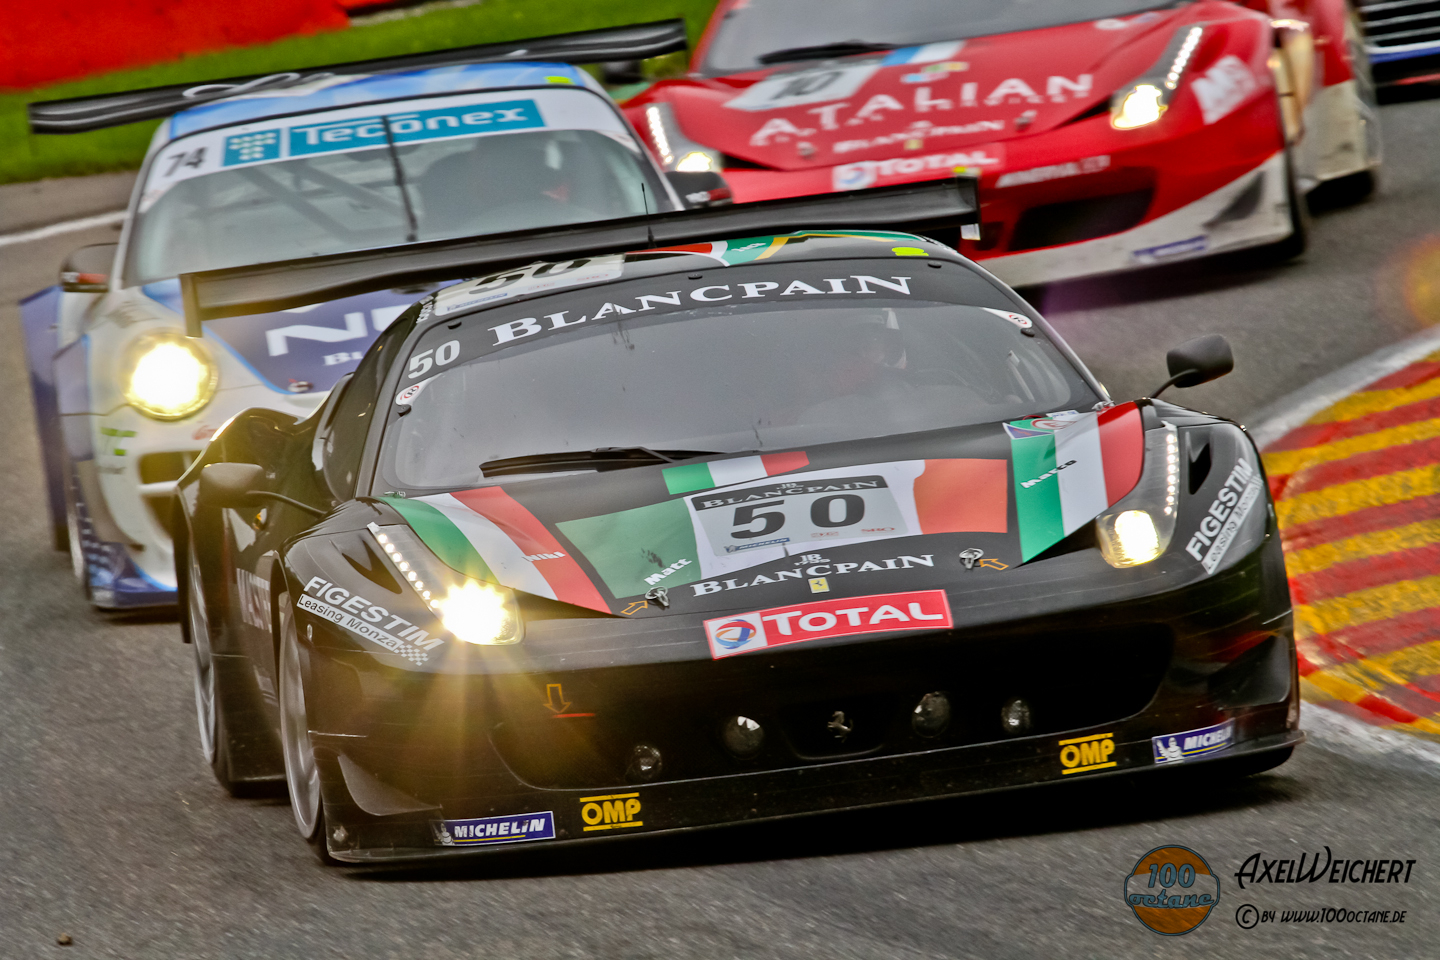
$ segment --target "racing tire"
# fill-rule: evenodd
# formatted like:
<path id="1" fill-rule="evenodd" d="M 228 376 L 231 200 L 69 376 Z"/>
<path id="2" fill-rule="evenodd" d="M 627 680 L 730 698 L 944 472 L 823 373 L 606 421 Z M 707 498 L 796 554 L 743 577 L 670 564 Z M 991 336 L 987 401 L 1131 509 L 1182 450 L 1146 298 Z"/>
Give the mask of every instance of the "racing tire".
<path id="1" fill-rule="evenodd" d="M 235 777 L 221 686 L 217 682 L 212 641 L 212 633 L 208 605 L 205 600 L 200 562 L 192 544 L 187 544 L 184 555 L 176 559 L 183 570 L 182 629 L 194 653 L 193 682 L 199 735 L 202 754 L 220 785 L 232 796 L 246 796 L 251 792 L 248 784 Z"/>
<path id="2" fill-rule="evenodd" d="M 324 865 L 335 865 L 339 862 L 329 854 L 326 838 L 325 805 L 321 792 L 320 769 L 311 739 L 305 698 L 303 657 L 289 595 L 287 591 L 276 598 L 278 627 L 280 632 L 278 656 L 278 694 L 282 745 L 287 786 L 297 829 L 318 858 Z"/>
<path id="3" fill-rule="evenodd" d="M 1261 265 L 1279 265 L 1301 256 L 1307 250 L 1311 219 L 1308 202 L 1299 190 L 1293 157 L 1288 147 L 1285 153 L 1286 191 L 1291 231 L 1289 236 L 1277 242 L 1256 248 L 1253 258 Z"/>

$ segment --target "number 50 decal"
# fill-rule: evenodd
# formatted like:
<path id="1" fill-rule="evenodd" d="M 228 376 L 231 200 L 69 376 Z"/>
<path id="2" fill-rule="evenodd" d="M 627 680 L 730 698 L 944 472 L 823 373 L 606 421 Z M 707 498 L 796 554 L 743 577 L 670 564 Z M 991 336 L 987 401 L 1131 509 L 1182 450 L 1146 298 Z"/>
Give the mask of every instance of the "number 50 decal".
<path id="1" fill-rule="evenodd" d="M 820 496 L 810 502 L 809 511 L 811 524 L 817 528 L 834 528 L 852 526 L 859 523 L 865 517 L 866 505 L 864 497 L 854 494 Z M 777 508 L 785 505 L 785 500 L 776 500 L 737 507 L 734 514 L 734 528 L 729 535 L 736 539 L 749 539 L 768 536 L 784 528 L 787 519 L 785 513 L 778 510 L 758 511 L 765 508 Z M 764 522 L 758 530 L 749 526 L 758 520 Z"/>
<path id="2" fill-rule="evenodd" d="M 441 344 L 438 348 L 422 351 L 411 356 L 408 366 L 408 379 L 414 379 L 424 375 L 435 366 L 444 366 L 454 361 L 458 356 L 460 347 L 458 341 L 453 340 Z"/>

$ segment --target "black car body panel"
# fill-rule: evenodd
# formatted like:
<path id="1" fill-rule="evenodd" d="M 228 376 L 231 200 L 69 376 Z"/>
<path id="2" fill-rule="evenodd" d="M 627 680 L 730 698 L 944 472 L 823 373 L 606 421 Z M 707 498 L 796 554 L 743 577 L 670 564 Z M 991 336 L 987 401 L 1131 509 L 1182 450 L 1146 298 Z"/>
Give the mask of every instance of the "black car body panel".
<path id="1" fill-rule="evenodd" d="M 458 368 L 469 360 L 456 329 L 521 331 L 562 299 L 550 288 L 444 311 L 444 294 L 429 297 L 393 323 L 327 406 L 300 424 L 263 410 L 234 418 L 180 482 L 178 503 L 200 565 L 209 610 L 231 737 L 248 744 L 246 777 L 274 778 L 280 771 L 276 652 L 279 603 L 292 604 L 304 657 L 304 690 L 332 857 L 357 863 L 436 856 L 519 842 L 558 842 L 704 827 L 1286 751 L 1301 740 L 1290 601 L 1274 516 L 1255 446 L 1236 424 L 1157 400 L 1115 405 L 1049 327 L 1015 294 L 947 248 L 915 236 L 798 234 L 776 244 L 766 263 L 723 261 L 714 249 L 678 248 L 625 255 L 617 274 L 573 287 L 622 304 L 633 279 L 663 279 L 662 292 L 772 284 L 780 272 L 916 277 L 914 289 L 947 276 L 1016 343 L 1073 365 L 1072 396 L 1093 396 L 1097 407 L 766 450 L 762 473 L 733 483 L 745 451 L 612 467 L 598 466 L 440 486 L 396 483 L 396 436 L 424 418 L 411 357 L 448 355 Z M 738 494 L 769 503 L 820 496 L 810 540 L 726 554 L 688 498 Z M 462 643 L 426 590 L 470 578 L 509 589 L 524 627 L 520 643 Z M 1056 473 L 1071 468 L 1071 492 L 1095 465 L 1079 456 L 1031 478 L 1031 443 L 1050 444 L 1066 430 L 1101 436 L 1109 496 L 1045 513 L 1037 499 Z M 1162 548 L 1149 561 L 1117 566 L 1102 524 L 1154 487 L 1156 470 L 1170 479 Z M 840 508 L 878 509 L 876 486 L 817 493 L 804 485 L 865 479 L 901 463 L 916 463 L 910 494 L 885 476 L 908 526 L 826 541 Z M 633 543 L 654 582 L 615 572 L 613 525 L 590 538 L 576 522 L 659 507 L 683 519 Z M 196 501 L 203 469 L 221 462 L 261 464 L 267 485 L 250 506 L 218 508 Z M 957 501 L 976 516 L 988 476 L 1004 498 L 979 521 L 946 519 Z M 927 470 L 975 484 L 935 500 L 917 486 Z M 735 516 L 740 537 L 770 526 L 753 512 Z M 574 315 L 564 314 L 552 341 L 573 342 Z M 508 346 L 477 337 L 476 359 Z M 893 246 L 895 271 L 873 269 Z M 435 354 L 438 330 L 458 346 Z M 696 538 L 675 554 L 675 530 Z"/>

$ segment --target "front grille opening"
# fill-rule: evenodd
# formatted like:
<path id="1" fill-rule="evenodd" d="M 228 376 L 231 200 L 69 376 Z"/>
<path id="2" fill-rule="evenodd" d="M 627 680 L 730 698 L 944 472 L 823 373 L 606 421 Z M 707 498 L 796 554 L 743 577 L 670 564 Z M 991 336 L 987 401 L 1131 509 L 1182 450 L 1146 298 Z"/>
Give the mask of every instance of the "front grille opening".
<path id="1" fill-rule="evenodd" d="M 199 450 L 193 451 L 171 451 L 144 454 L 139 457 L 138 468 L 141 484 L 177 481 L 193 461 L 201 454 Z"/>
<path id="2" fill-rule="evenodd" d="M 714 664 L 665 665 L 663 683 L 644 668 L 621 668 L 603 680 L 583 674 L 497 680 L 493 701 L 501 718 L 490 739 L 512 771 L 528 784 L 550 789 L 594 789 L 627 786 L 627 763 L 639 743 L 656 747 L 664 759 L 658 782 L 787 768 L 872 756 L 897 755 L 1012 739 L 1001 726 L 1001 707 L 1017 696 L 1030 704 L 1032 723 L 1027 735 L 1048 735 L 1117 721 L 1140 712 L 1153 699 L 1171 659 L 1172 639 L 1168 628 L 1151 624 L 1100 630 L 1081 628 L 1032 636 L 957 637 L 951 634 L 897 640 L 872 650 L 835 646 L 781 659 L 761 655 L 743 663 L 728 661 L 720 673 Z M 727 719 L 738 716 L 754 719 L 766 731 L 763 745 L 754 756 L 742 758 L 728 753 L 721 736 Z M 950 725 L 936 737 L 920 736 L 911 717 L 922 696 L 945 691 L 953 706 Z M 566 693 L 565 716 L 544 707 L 548 685 L 558 683 Z M 832 720 L 848 728 L 840 737 Z"/>
<path id="3" fill-rule="evenodd" d="M 1148 210 L 1153 196 L 1152 188 L 1124 193 L 1042 205 L 1026 209 L 1017 222 L 1009 247 L 1010 251 L 1020 251 L 1084 241 L 1123 232 L 1139 224 Z"/>

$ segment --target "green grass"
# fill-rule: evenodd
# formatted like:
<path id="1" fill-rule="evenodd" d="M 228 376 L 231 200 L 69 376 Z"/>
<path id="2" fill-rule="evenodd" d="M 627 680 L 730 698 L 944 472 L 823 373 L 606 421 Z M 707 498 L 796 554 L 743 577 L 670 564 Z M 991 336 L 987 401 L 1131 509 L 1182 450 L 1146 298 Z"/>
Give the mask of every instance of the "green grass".
<path id="1" fill-rule="evenodd" d="M 24 106 L 31 101 L 62 98 L 314 66 L 672 18 L 685 17 L 693 44 L 717 0 L 565 0 L 547 3 L 534 0 L 487 0 L 479 5 L 450 9 L 318 35 L 291 38 L 262 46 L 238 48 L 27 91 L 0 93 L 0 183 L 136 168 L 140 164 L 157 121 L 142 122 L 84 134 L 36 135 L 29 133 Z"/>

